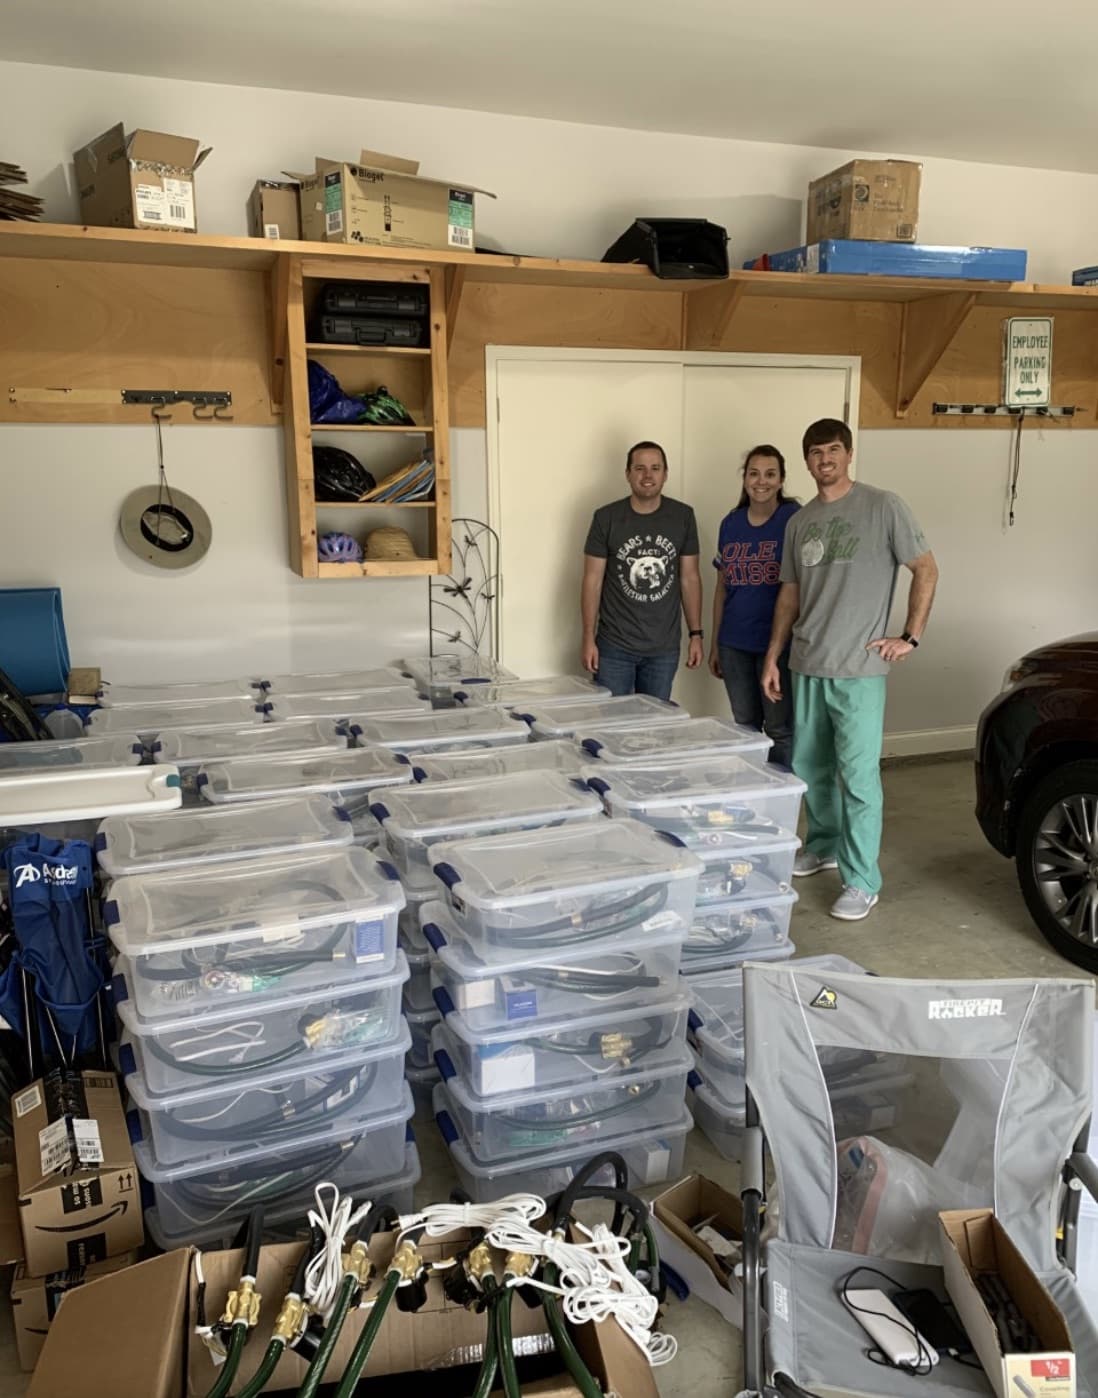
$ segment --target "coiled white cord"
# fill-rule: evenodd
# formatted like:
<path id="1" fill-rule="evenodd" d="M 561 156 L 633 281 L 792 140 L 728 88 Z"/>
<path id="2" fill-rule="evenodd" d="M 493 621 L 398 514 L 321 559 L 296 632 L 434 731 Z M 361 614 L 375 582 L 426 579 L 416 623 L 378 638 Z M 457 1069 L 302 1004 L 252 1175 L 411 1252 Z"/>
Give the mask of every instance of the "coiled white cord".
<path id="1" fill-rule="evenodd" d="M 362 1220 L 371 1209 L 371 1201 L 365 1201 L 356 1208 L 352 1196 L 341 1196 L 338 1186 L 325 1180 L 315 1187 L 316 1208 L 308 1211 L 309 1227 L 317 1228 L 323 1236 L 323 1243 L 306 1267 L 304 1290 L 304 1300 L 327 1321 L 331 1315 L 344 1276 L 342 1258 L 346 1237 Z M 326 1194 L 331 1194 L 330 1204 L 326 1203 Z"/>
<path id="2" fill-rule="evenodd" d="M 527 1227 L 545 1214 L 546 1206 L 544 1199 L 536 1195 L 521 1193 L 507 1196 L 490 1203 L 479 1204 L 441 1203 L 428 1206 L 420 1212 L 401 1216 L 399 1220 L 400 1237 L 412 1230 L 421 1229 L 429 1237 L 439 1237 L 458 1229 L 475 1229 L 487 1231 L 499 1225 Z"/>

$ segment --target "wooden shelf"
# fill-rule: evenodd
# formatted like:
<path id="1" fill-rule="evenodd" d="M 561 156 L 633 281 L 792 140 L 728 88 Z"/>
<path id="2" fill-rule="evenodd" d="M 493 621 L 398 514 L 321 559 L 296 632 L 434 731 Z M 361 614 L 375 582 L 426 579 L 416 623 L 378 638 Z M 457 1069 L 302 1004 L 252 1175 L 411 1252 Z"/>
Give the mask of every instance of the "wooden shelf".
<path id="1" fill-rule="evenodd" d="M 363 510 L 414 509 L 434 509 L 436 503 L 432 500 L 417 500 L 419 501 L 396 502 L 363 501 L 351 502 L 332 502 L 316 501 L 316 511 L 334 509 Z"/>
<path id="2" fill-rule="evenodd" d="M 437 575 L 442 571 L 437 559 L 417 559 L 404 561 L 382 562 L 369 561 L 360 563 L 332 563 L 322 562 L 318 564 L 318 578 L 323 579 L 335 579 L 352 580 L 367 577 L 386 577 L 393 578 Z"/>
<path id="3" fill-rule="evenodd" d="M 312 432 L 366 432 L 411 435 L 431 435 L 434 431 L 434 427 L 420 426 L 411 427 L 392 425 L 360 424 L 332 424 L 315 423 L 310 424 Z"/>
<path id="4" fill-rule="evenodd" d="M 304 348 L 312 354 L 351 354 L 373 356 L 379 355 L 390 356 L 417 356 L 429 358 L 431 353 L 429 348 L 413 347 L 381 346 L 337 345 L 308 342 Z"/>

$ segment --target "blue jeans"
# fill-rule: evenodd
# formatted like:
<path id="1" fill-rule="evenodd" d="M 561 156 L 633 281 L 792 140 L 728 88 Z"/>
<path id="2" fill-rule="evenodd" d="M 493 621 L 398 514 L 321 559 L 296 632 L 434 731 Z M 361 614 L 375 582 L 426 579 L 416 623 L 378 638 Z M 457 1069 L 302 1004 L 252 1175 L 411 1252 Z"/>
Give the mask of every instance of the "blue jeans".
<path id="1" fill-rule="evenodd" d="M 791 761 L 793 721 L 792 687 L 788 665 L 788 652 L 779 658 L 782 693 L 782 699 L 775 703 L 764 697 L 761 687 L 761 675 L 765 656 L 720 645 L 718 651 L 722 674 L 735 721 L 742 726 L 763 730 L 772 741 L 769 761 L 788 767 Z"/>
<path id="2" fill-rule="evenodd" d="M 679 663 L 679 651 L 650 655 L 638 655 L 597 641 L 599 656 L 599 665 L 595 678 L 596 682 L 608 688 L 613 695 L 647 694 L 668 701 Z"/>

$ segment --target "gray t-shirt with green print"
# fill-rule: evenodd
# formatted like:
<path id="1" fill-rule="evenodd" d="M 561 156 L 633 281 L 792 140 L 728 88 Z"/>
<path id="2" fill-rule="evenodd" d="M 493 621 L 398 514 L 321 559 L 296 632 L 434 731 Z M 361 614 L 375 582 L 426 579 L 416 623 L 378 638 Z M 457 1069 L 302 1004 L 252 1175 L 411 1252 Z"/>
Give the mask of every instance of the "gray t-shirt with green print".
<path id="1" fill-rule="evenodd" d="M 857 481 L 842 499 L 829 503 L 814 498 L 789 520 L 785 540 L 780 580 L 800 585 L 800 610 L 793 631 L 789 668 L 805 675 L 829 678 L 855 678 L 888 674 L 890 666 L 865 648 L 869 641 L 885 635 L 898 569 L 928 551 L 928 543 L 906 503 L 894 494 Z"/>

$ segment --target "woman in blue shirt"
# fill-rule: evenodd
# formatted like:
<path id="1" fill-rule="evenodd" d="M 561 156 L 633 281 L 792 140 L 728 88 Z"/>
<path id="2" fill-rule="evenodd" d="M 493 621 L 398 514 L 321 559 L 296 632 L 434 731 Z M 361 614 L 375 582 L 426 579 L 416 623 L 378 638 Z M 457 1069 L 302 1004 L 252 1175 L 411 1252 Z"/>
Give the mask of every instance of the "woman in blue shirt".
<path id="1" fill-rule="evenodd" d="M 717 558 L 713 561 L 719 575 L 714 597 L 713 642 L 708 664 L 713 675 L 724 680 L 735 722 L 765 731 L 773 743 L 769 760 L 788 766 L 791 754 L 792 704 L 786 654 L 781 659 L 782 699 L 776 703 L 763 696 L 760 680 L 778 592 L 785 528 L 800 505 L 783 494 L 786 471 L 784 457 L 775 446 L 764 444 L 751 449 L 744 462 L 742 495 L 736 508 L 720 524 Z"/>

